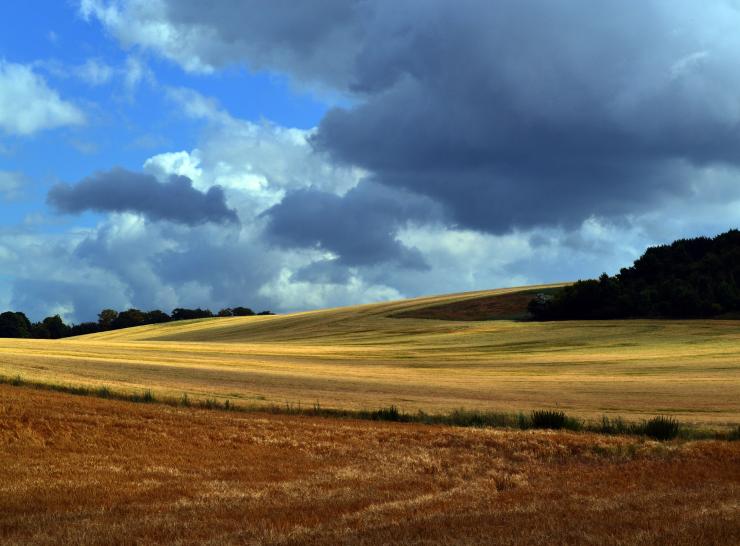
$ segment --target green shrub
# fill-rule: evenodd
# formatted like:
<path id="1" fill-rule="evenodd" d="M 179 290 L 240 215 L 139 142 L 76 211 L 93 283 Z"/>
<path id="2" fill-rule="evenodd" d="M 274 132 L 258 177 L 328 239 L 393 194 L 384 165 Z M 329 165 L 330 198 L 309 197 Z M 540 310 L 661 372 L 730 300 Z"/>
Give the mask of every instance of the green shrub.
<path id="1" fill-rule="evenodd" d="M 567 420 L 566 415 L 563 411 L 553 410 L 536 410 L 531 413 L 531 423 L 533 428 L 544 429 L 560 429 L 565 428 Z"/>
<path id="2" fill-rule="evenodd" d="M 673 418 L 665 416 L 658 416 L 650 419 L 644 423 L 642 432 L 647 436 L 654 439 L 663 441 L 672 439 L 678 436 L 680 428 L 679 422 Z"/>

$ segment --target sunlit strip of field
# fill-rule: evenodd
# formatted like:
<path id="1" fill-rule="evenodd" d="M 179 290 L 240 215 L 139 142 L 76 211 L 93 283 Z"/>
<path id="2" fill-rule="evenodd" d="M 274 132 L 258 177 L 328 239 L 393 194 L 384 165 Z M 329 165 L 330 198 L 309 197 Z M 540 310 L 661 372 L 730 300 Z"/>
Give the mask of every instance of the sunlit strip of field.
<path id="1" fill-rule="evenodd" d="M 496 293 L 489 291 L 276 316 L 210 319 L 136 328 L 59 341 L 0 340 L 0 374 L 45 382 L 105 386 L 121 390 L 152 389 L 157 395 L 226 398 L 235 403 L 301 404 L 369 410 L 394 404 L 406 411 L 442 412 L 457 408 L 515 411 L 557 406 L 571 414 L 590 418 L 606 414 L 636 419 L 661 413 L 675 415 L 685 422 L 716 426 L 740 422 L 740 321 L 604 321 L 541 323 L 502 321 L 469 322 L 389 318 L 393 312 Z"/>
<path id="2" fill-rule="evenodd" d="M 636 438 L 548 432 L 518 432 L 209 411 L 88 398 L 0 385 L 0 541 L 3 545 L 100 544 L 484 544 L 660 544 L 683 545 L 740 543 L 740 443 L 711 441 L 661 444 Z"/>

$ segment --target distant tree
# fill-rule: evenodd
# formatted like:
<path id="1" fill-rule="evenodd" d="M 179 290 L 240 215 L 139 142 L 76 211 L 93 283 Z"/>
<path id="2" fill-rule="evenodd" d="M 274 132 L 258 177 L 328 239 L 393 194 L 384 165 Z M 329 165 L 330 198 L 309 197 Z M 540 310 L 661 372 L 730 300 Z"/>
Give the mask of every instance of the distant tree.
<path id="1" fill-rule="evenodd" d="M 41 322 L 37 322 L 32 324 L 31 329 L 31 337 L 35 339 L 51 339 L 51 334 L 46 326 Z"/>
<path id="2" fill-rule="evenodd" d="M 84 335 L 99 332 L 100 328 L 99 324 L 95 322 L 82 322 L 84 323 L 77 324 L 70 327 L 70 336 Z"/>
<path id="3" fill-rule="evenodd" d="M 230 317 L 234 316 L 234 311 L 230 308 L 226 308 L 219 310 L 217 314 L 218 317 Z"/>
<path id="4" fill-rule="evenodd" d="M 245 307 L 237 306 L 239 307 L 234 307 L 232 310 L 234 316 L 251 316 L 255 315 L 255 313 L 252 309 Z"/>
<path id="5" fill-rule="evenodd" d="M 66 325 L 58 314 L 57 315 L 46 317 L 42 322 L 48 331 L 51 339 L 57 339 L 67 337 L 70 332 L 70 328 Z"/>
<path id="6" fill-rule="evenodd" d="M 172 319 L 168 314 L 160 310 L 153 310 L 146 313 L 145 320 L 146 324 L 155 324 L 168 322 Z"/>
<path id="7" fill-rule="evenodd" d="M 101 330 L 107 330 L 113 328 L 113 322 L 118 318 L 118 312 L 112 309 L 103 309 L 98 315 L 98 324 Z"/>
<path id="8" fill-rule="evenodd" d="M 256 314 L 262 316 L 267 315 L 274 315 L 274 313 L 268 310 L 264 310 L 259 313 Z"/>
<path id="9" fill-rule="evenodd" d="M 173 320 L 187 320 L 203 318 L 208 318 L 213 317 L 213 313 L 207 309 L 201 309 L 199 308 L 195 309 L 177 308 L 172 311 L 171 316 Z"/>
<path id="10" fill-rule="evenodd" d="M 120 312 L 117 317 L 113 322 L 111 326 L 113 329 L 117 329 L 138 326 L 145 324 L 146 320 L 146 316 L 144 312 L 134 308 L 131 308 L 127 310 Z"/>
<path id="11" fill-rule="evenodd" d="M 23 312 L 13 312 L 9 311 L 0 314 L 0 337 L 7 338 L 29 338 L 31 335 L 31 323 Z"/>

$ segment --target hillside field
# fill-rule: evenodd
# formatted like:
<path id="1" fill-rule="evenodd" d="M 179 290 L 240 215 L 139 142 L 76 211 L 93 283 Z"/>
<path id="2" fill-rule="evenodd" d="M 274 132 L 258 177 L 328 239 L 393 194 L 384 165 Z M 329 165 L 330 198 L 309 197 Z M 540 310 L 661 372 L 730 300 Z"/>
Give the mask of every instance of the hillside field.
<path id="1" fill-rule="evenodd" d="M 657 414 L 670 414 L 685 422 L 713 428 L 740 422 L 740 320 L 661 320 L 550 322 L 543 323 L 506 320 L 440 320 L 439 306 L 452 304 L 466 313 L 483 299 L 513 294 L 523 289 L 503 289 L 273 316 L 217 318 L 140 327 L 54 341 L 0 339 L 0 375 L 33 381 L 69 385 L 105 386 L 116 391 L 139 392 L 149 389 L 157 396 L 228 399 L 233 404 L 318 404 L 328 408 L 375 409 L 393 404 L 405 411 L 445 412 L 457 408 L 514 411 L 559 407 L 570 414 L 586 418 L 615 415 L 634 420 Z M 434 319 L 412 318 L 427 308 Z M 526 287 L 534 292 L 552 287 Z"/>

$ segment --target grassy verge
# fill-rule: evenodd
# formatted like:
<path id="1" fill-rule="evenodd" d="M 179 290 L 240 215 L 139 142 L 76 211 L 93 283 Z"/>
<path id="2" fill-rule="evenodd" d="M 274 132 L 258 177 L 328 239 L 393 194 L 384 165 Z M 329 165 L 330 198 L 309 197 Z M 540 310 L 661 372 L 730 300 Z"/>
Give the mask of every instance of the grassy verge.
<path id="1" fill-rule="evenodd" d="M 287 403 L 283 405 L 235 404 L 228 400 L 223 401 L 212 398 L 193 400 L 185 393 L 179 398 L 155 396 L 151 390 L 129 393 L 112 390 L 105 386 L 95 387 L 66 385 L 25 380 L 21 376 L 9 377 L 0 375 L 0 384 L 85 396 L 141 403 L 156 403 L 176 407 L 191 407 L 213 410 L 338 418 L 483 428 L 502 428 L 526 430 L 543 429 L 580 431 L 614 435 L 631 435 L 644 436 L 659 440 L 671 440 L 677 438 L 686 440 L 711 439 L 734 441 L 740 440 L 740 424 L 725 431 L 701 429 L 680 423 L 671 417 L 659 416 L 640 422 L 629 422 L 619 418 L 603 417 L 599 420 L 586 420 L 568 416 L 564 412 L 555 410 L 536 410 L 529 413 L 513 413 L 459 409 L 443 414 L 432 414 L 421 411 L 414 413 L 407 413 L 394 406 L 372 410 L 353 410 L 321 407 L 318 403 L 309 406 Z"/>

